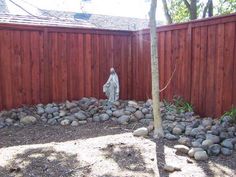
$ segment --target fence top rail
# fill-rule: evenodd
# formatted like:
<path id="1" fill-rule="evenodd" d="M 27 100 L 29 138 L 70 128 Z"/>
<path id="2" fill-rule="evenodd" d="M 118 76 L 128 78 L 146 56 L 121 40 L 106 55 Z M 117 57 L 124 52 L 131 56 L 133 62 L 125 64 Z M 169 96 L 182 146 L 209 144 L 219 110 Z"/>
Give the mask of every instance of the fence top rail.
<path id="1" fill-rule="evenodd" d="M 207 18 L 202 19 L 194 20 L 187 22 L 180 23 L 168 25 L 161 26 L 157 27 L 157 32 L 170 31 L 175 30 L 186 29 L 189 27 L 197 27 L 204 26 L 215 25 L 219 23 L 223 23 L 234 22 L 236 21 L 236 13 L 231 13 L 233 14 L 218 16 Z M 149 29 L 138 30 L 140 31 L 136 31 L 132 34 L 142 34 L 149 33 L 150 29 L 148 28 Z"/>
<path id="2" fill-rule="evenodd" d="M 4 23 L 0 23 L 0 30 L 21 30 L 36 31 L 40 31 L 55 32 L 74 33 L 96 34 L 118 35 L 128 35 L 132 34 L 132 31 L 121 30 L 103 29 L 83 27 L 79 27 L 63 26 L 56 26 L 33 24 L 22 24 Z"/>

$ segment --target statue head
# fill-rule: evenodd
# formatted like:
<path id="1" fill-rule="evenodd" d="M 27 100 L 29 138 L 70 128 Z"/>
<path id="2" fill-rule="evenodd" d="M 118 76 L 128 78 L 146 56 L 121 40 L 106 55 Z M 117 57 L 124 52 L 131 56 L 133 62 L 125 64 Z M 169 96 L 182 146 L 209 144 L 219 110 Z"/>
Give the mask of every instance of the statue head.
<path id="1" fill-rule="evenodd" d="M 110 68 L 110 74 L 114 74 L 115 72 L 114 68 L 112 68 L 114 67 Z"/>

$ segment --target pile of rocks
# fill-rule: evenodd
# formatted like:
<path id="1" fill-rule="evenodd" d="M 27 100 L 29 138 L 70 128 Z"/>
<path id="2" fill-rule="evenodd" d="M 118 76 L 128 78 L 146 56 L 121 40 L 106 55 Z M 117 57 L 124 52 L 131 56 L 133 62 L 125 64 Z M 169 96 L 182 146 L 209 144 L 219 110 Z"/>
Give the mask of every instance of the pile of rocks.
<path id="1" fill-rule="evenodd" d="M 31 107 L 25 107 L 17 109 L 13 109 L 9 111 L 4 111 L 0 112 L 0 128 L 12 125 L 18 126 L 22 126 L 26 124 L 32 124 L 41 121 L 51 125 L 56 125 L 56 124 L 76 126 L 80 124 L 85 124 L 88 122 L 101 122 L 109 120 L 115 121 L 121 124 L 128 124 L 129 122 L 133 122 L 138 121 L 145 124 L 149 124 L 153 119 L 152 114 L 151 99 L 146 102 L 124 101 L 118 101 L 112 104 L 108 104 L 106 100 L 98 100 L 95 98 L 83 98 L 80 100 L 71 102 L 67 101 L 59 104 L 53 103 L 45 105 L 41 104 Z"/>
<path id="2" fill-rule="evenodd" d="M 148 134 L 152 134 L 153 126 L 152 104 L 152 100 L 147 100 L 146 102 L 124 101 L 121 100 L 109 105 L 106 100 L 99 100 L 95 98 L 82 98 L 81 100 L 57 104 L 55 103 L 45 105 L 41 104 L 30 107 L 25 107 L 8 111 L 4 111 L 0 112 L 0 128 L 11 126 L 23 126 L 27 124 L 33 124 L 40 121 L 51 125 L 60 124 L 64 126 L 66 125 L 77 126 L 81 124 L 85 124 L 88 122 L 103 122 L 109 120 L 115 121 L 120 124 L 127 124 L 131 122 L 139 122 L 145 125 L 150 125 L 134 132 L 135 135 L 140 136 L 147 136 Z M 163 127 L 166 139 L 178 141 L 176 148 L 178 152 L 185 153 L 198 160 L 205 160 L 209 156 L 222 154 L 225 155 L 231 155 L 236 148 L 236 126 L 230 123 L 230 117 L 226 116 L 220 121 L 212 118 L 201 118 L 192 112 L 179 113 L 177 108 L 173 105 L 167 105 L 161 104 L 161 114 L 163 122 Z"/>
<path id="3" fill-rule="evenodd" d="M 205 118 L 200 118 L 193 113 L 189 112 L 183 113 L 177 113 L 176 109 L 162 108 L 163 127 L 166 139 L 171 140 L 177 140 L 178 144 L 174 147 L 178 152 L 185 153 L 191 157 L 193 157 L 197 160 L 204 160 L 208 159 L 208 156 L 216 156 L 220 154 L 227 155 L 231 155 L 236 148 L 236 125 L 230 123 L 231 117 L 227 116 L 223 117 L 221 120 L 213 119 L 209 117 Z"/>

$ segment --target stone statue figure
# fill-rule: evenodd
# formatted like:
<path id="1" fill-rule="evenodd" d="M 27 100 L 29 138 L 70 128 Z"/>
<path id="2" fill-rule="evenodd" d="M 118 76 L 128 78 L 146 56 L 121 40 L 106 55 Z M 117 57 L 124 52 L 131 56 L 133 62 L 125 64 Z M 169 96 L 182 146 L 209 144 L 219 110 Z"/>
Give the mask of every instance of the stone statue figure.
<path id="1" fill-rule="evenodd" d="M 118 100 L 119 98 L 119 83 L 118 76 L 115 71 L 114 68 L 111 68 L 110 71 L 110 75 L 107 81 L 103 86 L 103 91 L 106 95 L 108 97 L 108 101 L 110 102 L 114 102 Z"/>

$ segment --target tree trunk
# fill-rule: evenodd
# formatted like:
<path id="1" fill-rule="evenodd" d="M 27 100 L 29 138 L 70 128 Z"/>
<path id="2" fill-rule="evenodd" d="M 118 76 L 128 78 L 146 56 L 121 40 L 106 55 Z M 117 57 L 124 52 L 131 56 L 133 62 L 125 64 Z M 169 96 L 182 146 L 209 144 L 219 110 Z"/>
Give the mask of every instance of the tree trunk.
<path id="1" fill-rule="evenodd" d="M 168 24 L 172 24 L 173 22 L 170 14 L 169 11 L 166 0 L 162 0 L 164 11 L 166 19 Z"/>
<path id="2" fill-rule="evenodd" d="M 159 88 L 159 75 L 158 62 L 157 43 L 156 24 L 156 20 L 155 15 L 156 17 L 156 12 L 157 0 L 152 0 L 149 14 L 150 20 L 150 29 L 151 49 L 151 64 L 152 84 L 152 91 L 153 107 L 154 127 L 154 137 L 157 138 L 162 137 L 164 136 L 162 126 L 162 122 L 160 114 L 160 107 Z"/>
<path id="3" fill-rule="evenodd" d="M 208 17 L 212 17 L 213 15 L 213 0 L 209 0 L 209 4 L 208 13 Z"/>
<path id="4" fill-rule="evenodd" d="M 190 7 L 190 19 L 192 20 L 197 19 L 197 0 L 191 0 Z"/>

